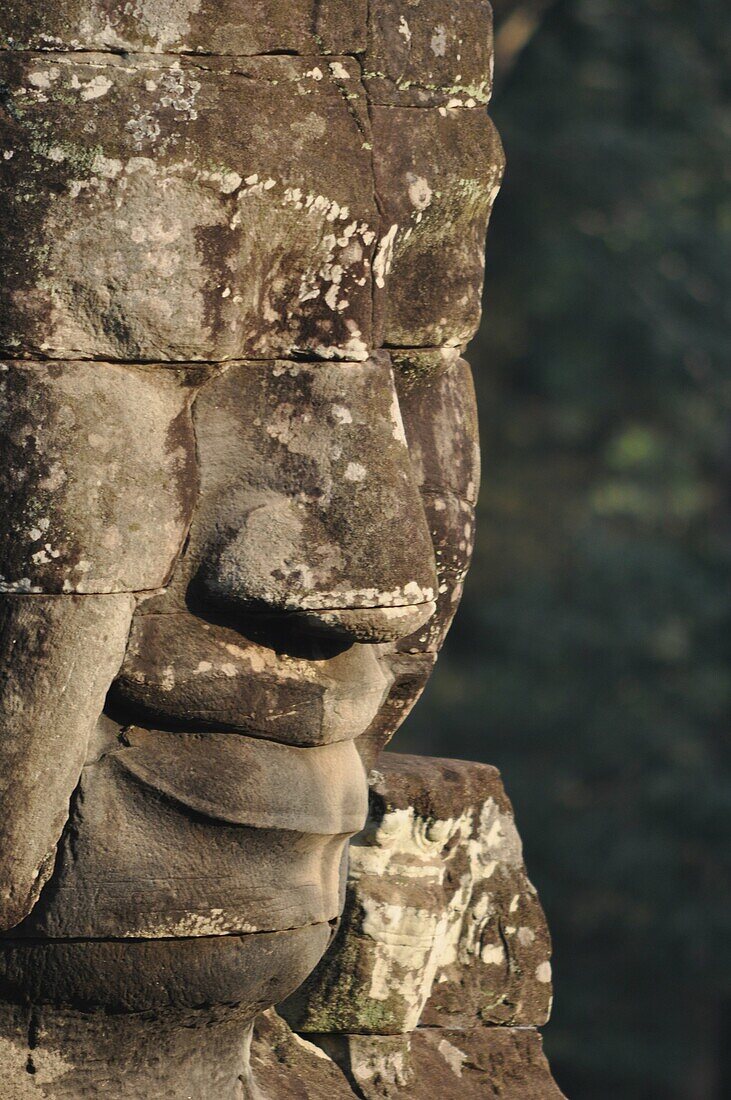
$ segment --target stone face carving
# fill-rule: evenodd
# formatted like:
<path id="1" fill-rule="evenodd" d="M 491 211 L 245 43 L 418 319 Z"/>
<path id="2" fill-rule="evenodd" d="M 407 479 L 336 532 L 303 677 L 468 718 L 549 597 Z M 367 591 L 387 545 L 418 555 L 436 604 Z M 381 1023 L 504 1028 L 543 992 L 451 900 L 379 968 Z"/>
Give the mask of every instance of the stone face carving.
<path id="1" fill-rule="evenodd" d="M 490 89 L 490 12 L 485 0 L 439 1 L 242 0 L 8 1 L 0 14 L 0 524 L 0 1076 L 14 1096 L 224 1099 L 295 1095 L 369 1095 L 463 1065 L 448 1036 L 467 1026 L 477 1059 L 506 1046 L 518 1082 L 546 1079 L 533 1034 L 487 1032 L 483 1024 L 537 1025 L 546 1011 L 546 935 L 524 875 L 509 810 L 493 772 L 458 770 L 454 823 L 434 792 L 437 830 L 411 883 L 399 838 L 427 835 L 423 775 L 450 787 L 443 764 L 396 767 L 372 788 L 372 816 L 347 878 L 347 844 L 368 818 L 367 772 L 423 689 L 458 603 L 472 548 L 479 466 L 474 390 L 460 350 L 478 325 L 484 232 L 502 172 L 501 146 L 484 109 Z M 333 939 L 341 980 L 326 1021 L 318 981 L 335 988 L 331 960 L 284 1012 L 329 1033 L 317 1046 L 270 1013 L 252 1038 L 253 1019 L 300 987 Z M 413 914 L 422 931 L 403 957 L 387 940 L 391 905 Z M 507 829 L 493 875 L 487 869 L 494 821 Z M 284 1080 L 270 1053 L 278 1043 L 301 1081 Z M 499 961 L 496 923 L 511 920 L 517 930 Z M 439 1041 L 407 1035 L 418 1020 L 446 1030 Z M 393 816 L 409 824 L 388 848 L 383 831 Z M 362 996 L 369 969 L 387 998 Z M 474 928 L 493 937 L 476 951 Z"/>

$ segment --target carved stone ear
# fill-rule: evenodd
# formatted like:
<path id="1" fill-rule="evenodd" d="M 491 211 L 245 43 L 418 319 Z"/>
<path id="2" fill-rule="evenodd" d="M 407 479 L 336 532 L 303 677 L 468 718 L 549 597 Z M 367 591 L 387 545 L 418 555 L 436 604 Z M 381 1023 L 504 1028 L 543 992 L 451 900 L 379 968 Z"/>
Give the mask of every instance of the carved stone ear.
<path id="1" fill-rule="evenodd" d="M 69 805 L 80 776 L 90 738 L 110 684 L 122 661 L 134 604 L 130 596 L 1 596 L 0 601 L 0 788 L 2 792 L 2 814 L 0 818 L 0 931 L 14 927 L 30 912 L 54 867 L 56 847 L 70 812 Z"/>

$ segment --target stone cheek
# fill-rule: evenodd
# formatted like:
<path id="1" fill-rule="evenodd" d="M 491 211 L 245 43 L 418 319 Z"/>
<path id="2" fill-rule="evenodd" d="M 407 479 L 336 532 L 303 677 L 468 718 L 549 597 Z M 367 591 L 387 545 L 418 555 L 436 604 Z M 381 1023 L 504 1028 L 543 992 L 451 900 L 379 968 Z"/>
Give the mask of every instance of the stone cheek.
<path id="1" fill-rule="evenodd" d="M 0 827 L 0 930 L 11 928 L 28 914 L 53 870 L 58 842 L 69 815 L 69 804 L 81 772 L 89 742 L 111 681 L 122 661 L 134 603 L 129 596 L 4 596 L 0 597 L 0 787 L 3 811 Z"/>
<path id="2" fill-rule="evenodd" d="M 112 364 L 69 363 L 49 364 L 0 363 L 0 450 L 5 458 L 0 473 L 0 499 L 4 520 L 0 535 L 0 592 L 96 593 L 145 590 L 163 586 L 170 574 L 190 524 L 197 493 L 195 446 L 189 405 L 193 393 L 186 372 L 147 370 Z"/>
<path id="3" fill-rule="evenodd" d="M 419 1024 L 468 1027 L 490 1024 L 536 1026 L 545 1022 L 550 1004 L 550 945 L 544 918 L 526 874 L 510 805 L 495 770 L 485 765 L 383 754 L 371 776 L 371 814 L 366 829 L 352 846 L 345 916 L 333 947 L 316 972 L 282 1009 L 295 1028 L 306 1033 L 348 1033 L 397 1034 L 411 1031 Z"/>
<path id="4" fill-rule="evenodd" d="M 40 3 L 36 0 L 7 0 L 0 12 L 0 48 L 18 50 L 103 50 L 242 55 L 283 52 L 302 54 L 330 54 L 362 50 L 365 43 L 367 0 L 176 0 L 138 0 L 133 4 L 110 0 L 55 0 L 51 3 Z"/>
<path id="5" fill-rule="evenodd" d="M 359 66 L 349 57 L 316 65 L 291 57 L 236 59 L 119 58 L 110 54 L 13 54 L 0 58 L 0 78 L 7 88 L 0 117 L 0 265 L 2 272 L 0 347 L 13 356 L 191 361 L 301 354 L 317 358 L 366 359 L 371 342 L 371 261 L 379 229 L 371 162 L 371 136 Z"/>
<path id="6" fill-rule="evenodd" d="M 376 185 L 383 213 L 383 229 L 374 263 L 376 333 L 378 342 L 393 348 L 463 346 L 476 332 L 480 316 L 485 234 L 492 205 L 498 192 L 505 160 L 497 132 L 483 110 L 454 107 L 425 108 L 375 107 L 371 111 Z"/>

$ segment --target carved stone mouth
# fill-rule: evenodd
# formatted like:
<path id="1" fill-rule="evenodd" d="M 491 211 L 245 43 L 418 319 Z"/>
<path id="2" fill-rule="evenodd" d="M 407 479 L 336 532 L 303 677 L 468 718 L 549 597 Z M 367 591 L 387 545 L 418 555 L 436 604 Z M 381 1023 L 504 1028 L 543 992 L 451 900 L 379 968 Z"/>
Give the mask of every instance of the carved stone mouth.
<path id="1" fill-rule="evenodd" d="M 13 938 L 53 940 L 163 940 L 284 931 L 333 920 L 343 907 L 344 861 L 348 839 L 364 826 L 368 807 L 367 778 L 353 741 L 304 748 L 231 733 L 170 732 L 132 727 L 123 732 L 123 740 L 84 768 L 67 828 L 60 844 L 54 874 L 30 916 L 13 931 Z"/>

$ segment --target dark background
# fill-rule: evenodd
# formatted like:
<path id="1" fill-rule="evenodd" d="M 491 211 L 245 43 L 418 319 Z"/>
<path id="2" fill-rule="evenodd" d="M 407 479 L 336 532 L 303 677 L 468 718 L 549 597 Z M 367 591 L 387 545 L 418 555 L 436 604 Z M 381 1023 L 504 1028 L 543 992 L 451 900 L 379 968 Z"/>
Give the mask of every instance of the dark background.
<path id="1" fill-rule="evenodd" d="M 731 296 L 731 5 L 727 0 L 496 0 L 498 83 L 492 109 L 510 164 L 489 235 L 484 326 L 471 351 L 481 405 L 484 464 L 478 547 L 465 598 L 432 684 L 393 747 L 490 761 L 501 768 L 554 936 L 556 1008 L 544 1040 L 558 1080 L 571 1100 L 723 1100 L 731 1096 L 731 898 L 727 876 L 731 839 L 728 720 L 731 691 L 731 395 L 729 303 Z"/>

